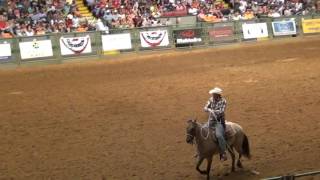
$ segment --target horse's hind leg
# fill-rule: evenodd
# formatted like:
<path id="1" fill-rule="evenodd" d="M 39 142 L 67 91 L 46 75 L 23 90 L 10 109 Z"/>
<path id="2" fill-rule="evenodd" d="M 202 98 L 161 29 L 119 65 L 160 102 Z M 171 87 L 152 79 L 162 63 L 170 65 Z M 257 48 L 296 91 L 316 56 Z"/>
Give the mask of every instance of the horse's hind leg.
<path id="1" fill-rule="evenodd" d="M 200 170 L 200 168 L 199 168 L 204 159 L 203 157 L 199 157 L 198 155 L 198 161 L 196 166 L 196 170 L 201 174 L 207 174 L 207 172 L 205 171 Z"/>
<path id="2" fill-rule="evenodd" d="M 232 146 L 230 146 L 227 148 L 229 153 L 230 153 L 232 160 L 232 166 L 231 171 L 234 172 L 235 170 L 235 154 Z"/>
<path id="3" fill-rule="evenodd" d="M 243 168 L 241 161 L 242 154 L 243 152 L 242 147 L 242 143 L 243 139 L 242 137 L 238 137 L 234 146 L 235 150 L 239 153 L 239 157 L 237 161 L 237 167 L 239 168 Z"/>
<path id="4" fill-rule="evenodd" d="M 240 152 L 239 155 L 239 157 L 237 161 L 237 167 L 239 168 L 243 168 L 243 166 L 240 159 L 241 159 L 242 156 Z"/>
<path id="5" fill-rule="evenodd" d="M 207 180 L 211 179 L 210 178 L 210 171 L 212 163 L 212 156 L 211 158 L 207 158 Z"/>

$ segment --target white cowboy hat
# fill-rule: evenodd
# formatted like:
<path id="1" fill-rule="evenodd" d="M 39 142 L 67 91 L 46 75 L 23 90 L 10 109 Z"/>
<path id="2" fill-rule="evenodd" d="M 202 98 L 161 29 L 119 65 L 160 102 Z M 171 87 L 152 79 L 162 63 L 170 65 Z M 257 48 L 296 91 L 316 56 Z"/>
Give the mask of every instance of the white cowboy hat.
<path id="1" fill-rule="evenodd" d="M 210 94 L 220 94 L 221 96 L 222 92 L 222 89 L 221 89 L 217 87 L 215 87 L 215 88 L 210 90 L 209 93 Z"/>

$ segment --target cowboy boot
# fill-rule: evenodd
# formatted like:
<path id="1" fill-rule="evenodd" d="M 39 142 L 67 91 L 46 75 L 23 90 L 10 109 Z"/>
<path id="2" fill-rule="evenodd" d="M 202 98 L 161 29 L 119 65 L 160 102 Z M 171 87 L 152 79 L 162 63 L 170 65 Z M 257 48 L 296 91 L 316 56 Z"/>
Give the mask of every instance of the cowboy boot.
<path id="1" fill-rule="evenodd" d="M 220 155 L 220 161 L 222 161 L 222 162 L 227 160 L 227 156 L 225 152 L 221 154 Z"/>

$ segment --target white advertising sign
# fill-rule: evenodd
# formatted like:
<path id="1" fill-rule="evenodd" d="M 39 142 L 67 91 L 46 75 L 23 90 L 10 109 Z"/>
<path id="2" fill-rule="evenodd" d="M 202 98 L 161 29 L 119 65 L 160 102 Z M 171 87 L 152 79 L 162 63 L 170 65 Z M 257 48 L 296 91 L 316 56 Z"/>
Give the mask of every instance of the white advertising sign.
<path id="1" fill-rule="evenodd" d="M 140 32 L 140 36 L 141 44 L 142 47 L 152 47 L 163 46 L 167 46 L 169 45 L 169 41 L 168 34 L 167 30 L 156 30 L 154 31 L 146 31 Z"/>
<path id="2" fill-rule="evenodd" d="M 131 37 L 130 33 L 125 33 L 123 34 L 118 34 L 106 35 L 102 35 L 102 39 L 103 51 L 120 50 L 132 49 L 131 38 Z"/>
<path id="3" fill-rule="evenodd" d="M 265 23 L 261 23 L 247 24 L 243 23 L 242 26 L 244 38 L 245 39 L 259 38 L 268 37 L 268 33 L 267 24 Z"/>
<path id="4" fill-rule="evenodd" d="M 11 47 L 9 43 L 4 43 L 6 44 L 0 44 L 0 60 L 3 59 L 8 59 L 11 55 Z"/>
<path id="5" fill-rule="evenodd" d="M 23 59 L 37 58 L 44 57 L 48 57 L 53 56 L 53 53 L 51 40 L 41 40 L 39 41 L 35 40 L 31 42 L 20 42 L 19 45 L 21 57 Z"/>
<path id="6" fill-rule="evenodd" d="M 60 40 L 61 54 L 64 55 L 69 55 L 86 53 L 90 53 L 92 52 L 90 36 L 88 35 L 84 37 L 75 37 L 67 38 L 61 37 Z"/>

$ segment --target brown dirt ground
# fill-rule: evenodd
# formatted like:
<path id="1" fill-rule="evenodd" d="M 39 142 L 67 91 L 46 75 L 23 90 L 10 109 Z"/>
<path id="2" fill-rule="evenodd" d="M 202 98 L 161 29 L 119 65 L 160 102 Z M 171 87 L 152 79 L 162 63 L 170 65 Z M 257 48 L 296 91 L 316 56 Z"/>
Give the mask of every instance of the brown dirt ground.
<path id="1" fill-rule="evenodd" d="M 214 86 L 222 86 L 228 101 L 227 118 L 242 125 L 249 137 L 253 159 L 243 161 L 245 168 L 229 175 L 230 161 L 222 164 L 215 157 L 212 173 L 212 177 L 229 180 L 238 179 L 246 180 L 279 175 L 288 173 L 320 170 L 320 57 L 320 37 L 313 37 L 286 41 L 279 41 L 252 43 L 202 50 L 167 52 L 143 55 L 125 55 L 110 61 L 98 61 L 47 66 L 0 71 L 0 179 L 31 179 L 74 180 L 129 179 L 165 180 L 206 179 L 195 171 L 194 147 L 185 143 L 185 134 L 186 120 L 191 117 L 196 117 L 202 122 L 206 122 L 206 115 L 202 109 L 209 96 L 207 91 Z M 252 175 L 251 170 L 257 170 L 261 175 Z M 320 179 L 318 175 L 307 179 Z"/>

